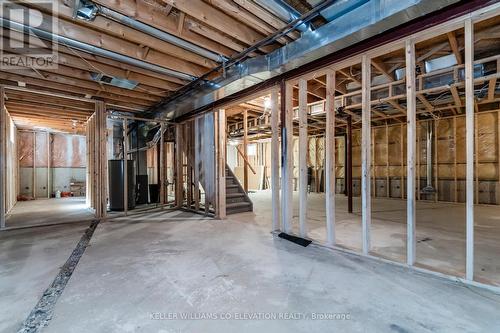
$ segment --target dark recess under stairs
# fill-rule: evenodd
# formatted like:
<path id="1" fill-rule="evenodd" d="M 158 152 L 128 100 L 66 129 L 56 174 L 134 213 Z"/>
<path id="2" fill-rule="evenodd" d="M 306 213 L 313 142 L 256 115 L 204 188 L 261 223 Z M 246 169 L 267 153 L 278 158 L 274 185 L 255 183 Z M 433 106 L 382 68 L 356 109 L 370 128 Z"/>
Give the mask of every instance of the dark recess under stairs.
<path id="1" fill-rule="evenodd" d="M 238 180 L 228 166 L 226 164 L 226 213 L 227 215 L 239 213 L 244 212 L 249 212 L 253 211 L 253 204 L 246 193 L 241 185 Z"/>

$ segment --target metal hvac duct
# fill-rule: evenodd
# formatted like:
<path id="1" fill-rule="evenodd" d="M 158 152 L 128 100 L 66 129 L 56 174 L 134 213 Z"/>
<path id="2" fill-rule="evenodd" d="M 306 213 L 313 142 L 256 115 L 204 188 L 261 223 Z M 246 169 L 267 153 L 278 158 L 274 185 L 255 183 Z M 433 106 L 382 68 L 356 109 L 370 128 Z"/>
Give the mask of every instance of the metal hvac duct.
<path id="1" fill-rule="evenodd" d="M 266 9 L 272 13 L 279 18 L 288 23 L 300 17 L 302 15 L 296 9 L 289 5 L 285 2 L 281 0 L 254 0 L 257 4 Z M 296 27 L 299 31 L 304 32 L 310 30 L 309 25 L 304 23 Z"/>
<path id="2" fill-rule="evenodd" d="M 205 83 L 187 93 L 156 108 L 155 112 L 156 116 L 174 119 L 196 110 L 207 106 L 216 101 L 301 66 L 394 28 L 405 22 L 413 20 L 460 1 L 458 0 L 371 0 L 367 2 L 359 0 L 349 0 L 351 4 L 356 2 L 359 6 L 351 6 L 344 2 L 343 6 L 345 13 L 315 30 L 302 33 L 302 37 L 276 50 L 269 54 L 249 59 L 232 67 L 226 69 L 224 76 Z"/>
<path id="3" fill-rule="evenodd" d="M 144 69 L 154 71 L 154 72 L 190 81 L 195 79 L 197 77 L 173 70 L 147 62 L 104 49 L 85 43 L 49 32 L 41 29 L 26 25 L 10 20 L 4 18 L 0 18 L 1 26 L 7 29 L 23 32 L 29 31 L 33 35 L 43 39 L 52 40 L 60 44 L 96 55 L 101 56 Z"/>
<path id="4" fill-rule="evenodd" d="M 75 17 L 81 19 L 88 21 L 92 21 L 96 15 L 100 15 L 152 36 L 177 46 L 206 58 L 221 63 L 228 59 L 224 56 L 213 52 L 173 35 L 136 20 L 113 10 L 90 1 L 84 0 L 80 0 L 75 6 Z"/>
<path id="5" fill-rule="evenodd" d="M 335 3 L 319 13 L 329 22 L 335 19 L 364 4 L 371 0 L 339 0 L 335 2 Z"/>

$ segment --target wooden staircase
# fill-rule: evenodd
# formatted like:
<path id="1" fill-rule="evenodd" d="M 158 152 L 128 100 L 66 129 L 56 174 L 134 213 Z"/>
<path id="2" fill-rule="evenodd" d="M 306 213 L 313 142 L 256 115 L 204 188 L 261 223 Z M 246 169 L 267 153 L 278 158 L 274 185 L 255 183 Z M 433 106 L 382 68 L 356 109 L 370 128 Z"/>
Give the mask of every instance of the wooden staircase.
<path id="1" fill-rule="evenodd" d="M 227 215 L 245 212 L 253 211 L 253 204 L 244 190 L 238 180 L 230 169 L 226 163 L 226 213 Z"/>

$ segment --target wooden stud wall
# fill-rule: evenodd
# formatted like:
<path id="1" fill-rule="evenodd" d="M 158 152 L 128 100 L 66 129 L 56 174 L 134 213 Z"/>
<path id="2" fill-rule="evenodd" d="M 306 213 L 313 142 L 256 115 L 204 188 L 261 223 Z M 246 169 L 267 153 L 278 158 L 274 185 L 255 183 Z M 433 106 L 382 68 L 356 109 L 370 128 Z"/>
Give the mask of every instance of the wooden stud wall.
<path id="1" fill-rule="evenodd" d="M 6 120 L 5 98 L 4 87 L 0 85 L 0 228 L 5 228 L 6 203 L 7 199 L 6 182 L 6 162 L 5 164 L 6 156 Z"/>
<path id="2" fill-rule="evenodd" d="M 183 125 L 177 124 L 175 128 L 176 141 L 175 152 L 175 161 L 176 165 L 175 180 L 176 189 L 175 193 L 176 201 L 176 207 L 181 208 L 184 203 L 184 177 L 183 164 L 184 166 L 183 159 L 183 134 L 182 136 L 183 129 Z"/>
<path id="3" fill-rule="evenodd" d="M 6 129 L 5 166 L 6 176 L 5 181 L 6 190 L 5 194 L 6 198 L 6 204 L 5 206 L 6 212 L 8 215 L 17 202 L 19 175 L 19 165 L 17 147 L 18 147 L 17 140 L 17 130 L 8 110 L 6 113 Z"/>
<path id="4" fill-rule="evenodd" d="M 326 159 L 325 164 L 325 178 L 326 182 L 325 187 L 326 222 L 327 244 L 331 245 L 335 245 L 335 181 L 336 183 L 335 170 L 336 166 L 335 159 L 336 155 L 335 136 L 335 109 L 334 105 L 335 93 L 335 88 L 336 84 L 335 79 L 335 72 L 329 72 L 326 78 L 327 82 L 326 119 L 326 135 L 325 139 L 326 143 L 325 155 Z"/>
<path id="5" fill-rule="evenodd" d="M 107 135 L 106 124 L 107 118 L 105 106 L 104 102 L 95 101 L 95 112 L 90 118 L 87 123 L 86 131 L 87 139 L 87 192 L 88 204 L 95 212 L 97 218 L 106 218 L 107 206 L 108 183 Z"/>
<path id="6" fill-rule="evenodd" d="M 271 178 L 272 200 L 272 211 L 273 216 L 272 221 L 272 230 L 275 231 L 279 230 L 280 220 L 280 180 L 279 170 L 280 163 L 279 134 L 280 129 L 279 118 L 279 109 L 278 92 L 275 88 L 271 93 L 271 118 L 272 130 L 271 153 Z"/>
<path id="7" fill-rule="evenodd" d="M 370 257 L 371 205 L 371 196 L 392 197 L 388 184 L 393 180 L 400 182 L 401 190 L 397 197 L 401 199 L 407 198 L 407 265 L 413 266 L 416 258 L 415 201 L 421 200 L 465 202 L 467 211 L 466 236 L 466 273 L 464 281 L 471 282 L 474 278 L 474 204 L 480 203 L 481 181 L 500 183 L 500 111 L 497 106 L 487 110 L 482 109 L 481 105 L 500 101 L 495 98 L 495 89 L 491 88 L 497 81 L 499 72 L 482 77 L 473 76 L 475 65 L 494 60 L 500 65 L 499 55 L 474 62 L 474 28 L 472 18 L 485 19 L 484 14 L 478 12 L 431 30 L 391 44 L 387 49 L 400 50 L 404 45 L 406 72 L 406 79 L 396 80 L 386 73 L 394 81 L 387 84 L 390 90 L 389 97 L 377 99 L 371 85 L 372 77 L 372 66 L 379 72 L 385 68 L 381 64 L 372 61 L 386 50 L 374 50 L 362 55 L 361 65 L 354 59 L 356 78 L 347 72 L 343 75 L 361 86 L 360 90 L 339 96 L 340 105 L 347 107 L 342 111 L 351 116 L 359 128 L 353 132 L 353 173 L 362 183 L 362 254 Z M 281 185 L 282 231 L 292 234 L 292 193 L 294 189 L 293 179 L 296 173 L 299 177 L 301 201 L 304 197 L 303 174 L 307 166 L 319 165 L 318 152 L 319 141 L 317 137 L 304 140 L 304 126 L 312 127 L 321 121 L 304 119 L 308 79 L 317 80 L 318 73 L 310 73 L 304 76 L 282 84 L 283 99 L 282 112 L 282 181 Z M 465 68 L 465 79 L 448 88 L 438 87 L 424 89 L 423 79 L 437 73 L 423 74 L 416 73 L 416 64 L 423 65 L 415 49 L 417 44 L 444 33 L 437 28 L 443 28 L 449 39 L 455 29 L 464 28 L 465 51 L 463 59 L 459 56 L 460 46 L 450 42 L 456 58 L 462 60 L 451 70 L 456 79 Z M 331 120 L 328 116 L 331 101 L 326 100 L 326 126 L 319 129 L 328 131 L 326 167 L 330 186 L 332 173 L 332 164 L 336 166 L 333 178 L 343 176 L 339 153 L 332 152 L 330 145 L 335 140 L 335 148 L 342 151 L 342 141 L 331 139 Z M 422 194 L 420 190 L 426 175 L 426 163 L 430 163 L 423 154 L 426 134 L 424 125 L 428 122 L 433 131 L 432 146 L 432 184 L 438 191 L 430 197 Z M 440 93 L 446 89 L 450 89 L 455 104 L 436 107 L 428 96 Z M 299 212 L 299 236 L 307 236 L 307 225 L 303 225 L 305 205 L 301 202 Z M 385 103 L 394 106 L 400 113 L 393 116 L 382 113 L 374 107 Z M 476 97 L 474 91 L 475 86 L 489 82 L 487 99 Z M 453 192 L 445 198 L 442 194 L 444 181 L 453 183 Z M 331 70 L 339 71 L 352 65 L 342 67 L 344 63 L 319 71 L 321 77 Z M 382 191 L 375 191 L 376 180 L 384 180 L 387 187 Z M 391 94 L 396 84 L 403 85 L 403 91 L 396 95 Z M 499 14 L 499 7 L 494 7 L 489 15 Z M 298 113 L 295 115 L 294 102 L 298 102 Z M 327 237 L 329 246 L 334 245 L 331 237 Z M 400 104 L 401 99 L 406 99 L 406 107 Z M 453 110 L 443 115 L 437 111 Z M 344 102 L 348 99 L 355 101 L 348 105 Z M 327 217 L 327 226 L 333 219 Z M 465 89 L 465 101 L 461 96 Z M 298 166 L 298 173 L 294 169 L 294 164 Z M 465 188 L 459 184 L 465 180 Z M 298 82 L 298 90 L 293 88 Z M 447 68 L 442 73 L 451 71 Z M 294 147 L 297 140 L 300 144 Z M 294 136 L 298 132 L 298 140 Z"/>
<path id="8" fill-rule="evenodd" d="M 307 162 L 308 144 L 307 121 L 308 114 L 307 101 L 307 81 L 302 78 L 299 82 L 299 148 L 299 191 L 299 233 L 301 237 L 307 237 L 307 204 L 308 182 L 308 173 Z"/>
<path id="9" fill-rule="evenodd" d="M 433 160 L 433 173 L 439 177 L 432 183 L 438 187 L 437 202 L 465 202 L 465 194 L 461 185 L 465 180 L 465 115 L 458 115 L 442 118 L 436 121 L 435 139 L 433 143 L 435 152 Z M 372 127 L 374 152 L 374 174 L 371 178 L 372 187 L 376 180 L 385 180 L 385 189 L 374 196 L 405 199 L 406 195 L 406 163 L 407 127 L 405 123 Z M 495 198 L 492 193 L 488 196 L 485 182 L 491 183 L 496 182 L 500 183 L 499 143 L 500 133 L 500 110 L 493 110 L 488 112 L 484 111 L 475 116 L 477 124 L 477 135 L 475 135 L 475 143 L 478 152 L 475 157 L 474 191 L 478 196 L 476 204 L 500 204 L 500 192 Z M 325 168 L 325 136 L 308 137 L 307 166 L 314 169 L 313 182 L 317 184 L 323 183 L 321 174 Z M 425 150 L 425 132 L 426 120 L 416 121 L 416 132 L 415 136 L 416 144 L 415 188 L 420 189 L 425 186 L 426 169 Z M 272 142 L 258 142 L 258 155 L 249 157 L 250 165 L 270 168 L 272 162 L 267 158 L 267 152 L 271 151 Z M 361 177 L 360 168 L 361 164 L 360 145 L 361 130 L 356 128 L 353 132 L 353 177 L 359 181 Z M 344 140 L 340 138 L 335 138 L 335 178 L 344 179 Z M 398 193 L 392 193 L 391 184 L 396 180 L 401 189 Z M 417 200 L 428 200 L 423 195 L 420 199 L 420 191 L 416 191 Z M 244 160 L 238 155 L 238 166 L 244 166 Z M 294 154 L 294 165 L 298 165 L 298 154 Z M 359 189 L 354 195 L 360 196 Z M 430 199 L 436 201 L 434 196 Z M 261 156 L 262 151 L 266 156 Z M 317 191 L 325 191 L 313 188 Z"/>
<path id="10" fill-rule="evenodd" d="M 216 128 L 215 137 L 218 138 L 216 145 L 216 157 L 217 172 L 216 176 L 217 184 L 217 195 L 216 216 L 220 219 L 226 219 L 226 143 L 226 114 L 224 109 L 221 109 L 216 112 L 216 116 L 215 120 Z"/>

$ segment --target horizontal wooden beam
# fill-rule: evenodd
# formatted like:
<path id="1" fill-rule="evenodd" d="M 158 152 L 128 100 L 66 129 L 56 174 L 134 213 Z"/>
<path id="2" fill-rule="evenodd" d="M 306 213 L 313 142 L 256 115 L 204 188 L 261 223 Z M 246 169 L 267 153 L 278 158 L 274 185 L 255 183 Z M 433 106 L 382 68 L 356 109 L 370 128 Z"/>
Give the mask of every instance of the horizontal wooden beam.
<path id="1" fill-rule="evenodd" d="M 59 35 L 98 47 L 102 48 L 137 59 L 146 61 L 167 68 L 191 75 L 196 76 L 202 76 L 211 66 L 204 67 L 181 59 L 162 52 L 151 49 L 146 52 L 140 43 L 136 43 L 125 40 L 123 35 L 119 38 L 90 28 L 67 20 L 61 15 L 57 21 L 58 26 L 57 31 Z M 47 13 L 42 13 L 42 23 L 39 27 L 46 30 L 52 28 L 45 25 L 52 21 L 47 18 L 51 15 Z M 29 11 L 30 15 L 29 19 L 33 21 L 40 20 L 35 11 Z M 11 17 L 12 20 L 19 21 L 18 17 Z M 26 3 L 31 8 L 33 4 Z M 117 29 L 117 25 L 113 26 Z M 157 41 L 157 45 L 161 44 Z"/>
<path id="2" fill-rule="evenodd" d="M 178 25 L 179 15 L 171 15 L 170 11 L 173 6 L 169 5 L 162 6 L 156 2 L 152 2 L 148 0 L 95 0 L 95 2 L 110 8 L 135 19 L 169 33 L 182 38 L 188 41 L 212 51 L 226 56 L 230 56 L 234 53 L 232 49 L 224 45 L 217 43 L 198 34 L 194 33 L 187 29 L 185 23 L 181 32 L 178 31 Z"/>
<path id="3" fill-rule="evenodd" d="M 5 80 L 14 82 L 17 87 L 17 82 L 21 82 L 38 87 L 43 90 L 55 90 L 59 92 L 76 94 L 82 97 L 86 95 L 97 96 L 104 99 L 107 104 L 113 103 L 116 104 L 123 104 L 127 106 L 133 107 L 139 110 L 144 109 L 153 103 L 151 102 L 146 102 L 140 99 L 131 98 L 126 95 L 119 95 L 94 89 L 89 89 L 84 87 L 78 86 L 78 83 L 73 80 L 69 81 L 61 78 L 56 81 L 45 79 L 41 79 L 32 74 L 29 76 L 5 72 L 0 71 L 0 80 Z"/>
<path id="4" fill-rule="evenodd" d="M 266 37 L 247 26 L 239 22 L 233 18 L 217 9 L 202 1 L 182 0 L 161 0 L 166 4 L 170 5 L 182 11 L 207 25 L 212 27 L 248 45 L 252 45 Z"/>
<path id="5" fill-rule="evenodd" d="M 31 115 L 37 115 L 51 117 L 55 117 L 60 119 L 77 120 L 81 120 L 86 121 L 91 115 L 90 113 L 85 115 L 72 113 L 70 112 L 54 109 L 41 109 L 21 108 L 8 103 L 7 103 L 6 107 L 8 108 L 9 112 L 13 114 L 24 115 L 28 116 Z"/>

